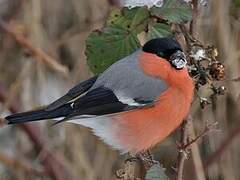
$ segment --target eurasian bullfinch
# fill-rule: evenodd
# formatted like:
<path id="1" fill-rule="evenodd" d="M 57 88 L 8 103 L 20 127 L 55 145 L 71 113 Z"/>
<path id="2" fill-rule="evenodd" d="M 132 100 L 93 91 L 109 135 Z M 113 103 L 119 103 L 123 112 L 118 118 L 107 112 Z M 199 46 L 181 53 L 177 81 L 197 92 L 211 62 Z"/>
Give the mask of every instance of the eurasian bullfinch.
<path id="1" fill-rule="evenodd" d="M 165 139 L 169 134 L 179 126 L 188 113 L 192 99 L 194 86 L 192 79 L 189 75 L 186 67 L 187 61 L 179 43 L 172 38 L 158 38 L 149 41 L 140 49 L 113 64 L 105 71 L 101 74 L 93 77 L 77 85 L 71 89 L 62 97 L 43 109 L 26 112 L 10 115 L 5 118 L 9 124 L 21 123 L 46 119 L 52 119 L 62 117 L 60 122 L 65 121 L 83 125 L 92 129 L 94 133 L 102 139 L 105 143 L 122 152 L 132 152 L 137 153 L 146 150 Z"/>

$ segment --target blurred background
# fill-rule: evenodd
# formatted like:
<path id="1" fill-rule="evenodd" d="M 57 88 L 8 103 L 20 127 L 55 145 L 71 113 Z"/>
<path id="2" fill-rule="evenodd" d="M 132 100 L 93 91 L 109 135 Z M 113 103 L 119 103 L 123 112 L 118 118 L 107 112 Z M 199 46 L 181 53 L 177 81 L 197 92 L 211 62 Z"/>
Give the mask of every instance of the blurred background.
<path id="1" fill-rule="evenodd" d="M 101 28 L 104 24 L 109 12 L 119 2 L 112 0 L 24 0 L 0 0 L 0 118 L 14 112 L 28 110 L 48 104 L 65 93 L 73 85 L 92 76 L 86 64 L 86 58 L 84 54 L 86 38 L 92 30 Z M 240 180 L 240 121 L 240 63 L 240 5 L 239 1 L 224 0 L 212 1 L 207 5 L 200 8 L 197 20 L 197 38 L 207 44 L 212 44 L 218 48 L 218 59 L 225 65 L 226 79 L 218 83 L 227 87 L 227 93 L 217 99 L 216 103 L 201 109 L 197 100 L 193 104 L 192 112 L 193 116 L 194 134 L 198 135 L 203 132 L 207 124 L 218 122 L 217 130 L 210 131 L 198 141 L 191 149 L 191 157 L 186 163 L 184 174 L 184 179 L 189 180 L 197 179 L 226 180 Z M 104 180 L 116 179 L 115 172 L 121 168 L 125 157 L 112 150 L 91 134 L 89 129 L 67 123 L 51 127 L 52 122 L 44 121 L 20 126 L 9 126 L 0 128 L 0 179 L 24 179 L 71 179 Z M 152 150 L 156 159 L 160 161 L 171 179 L 175 176 L 173 168 L 176 163 L 178 151 L 176 143 L 179 134 L 177 130 L 173 135 Z M 206 90 L 202 95 L 208 95 Z"/>

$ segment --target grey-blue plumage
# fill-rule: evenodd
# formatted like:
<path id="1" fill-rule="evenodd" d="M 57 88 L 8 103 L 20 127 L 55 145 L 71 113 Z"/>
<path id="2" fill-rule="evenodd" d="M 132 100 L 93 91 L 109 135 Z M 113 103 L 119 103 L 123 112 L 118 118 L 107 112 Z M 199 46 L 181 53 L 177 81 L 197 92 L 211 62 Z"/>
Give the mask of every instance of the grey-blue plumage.
<path id="1" fill-rule="evenodd" d="M 140 102 L 146 102 L 155 101 L 158 96 L 167 89 L 167 84 L 162 80 L 145 74 L 140 66 L 139 61 L 139 57 L 143 50 L 139 50 L 119 61 L 114 64 L 98 77 L 96 81 L 93 85 L 90 90 L 100 87 L 105 87 L 111 89 L 121 102 L 125 103 L 129 102 L 129 106 L 132 103 L 132 104 Z"/>

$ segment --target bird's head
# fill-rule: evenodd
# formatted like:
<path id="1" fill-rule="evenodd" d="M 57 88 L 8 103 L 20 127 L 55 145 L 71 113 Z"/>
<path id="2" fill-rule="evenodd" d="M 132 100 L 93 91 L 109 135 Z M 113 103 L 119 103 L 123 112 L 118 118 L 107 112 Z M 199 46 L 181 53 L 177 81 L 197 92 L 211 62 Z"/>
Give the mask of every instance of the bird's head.
<path id="1" fill-rule="evenodd" d="M 180 45 L 175 39 L 171 38 L 157 38 L 149 41 L 143 46 L 143 51 L 149 53 L 155 54 L 160 57 L 167 60 L 175 69 L 180 70 L 187 66 L 187 62 L 186 57 L 182 50 L 181 46 Z"/>

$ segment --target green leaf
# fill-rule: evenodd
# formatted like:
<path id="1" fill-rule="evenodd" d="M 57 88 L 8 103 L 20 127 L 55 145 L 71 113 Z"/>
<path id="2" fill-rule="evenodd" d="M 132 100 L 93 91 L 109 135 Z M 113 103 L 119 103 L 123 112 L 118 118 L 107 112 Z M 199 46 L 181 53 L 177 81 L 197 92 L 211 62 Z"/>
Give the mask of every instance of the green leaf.
<path id="1" fill-rule="evenodd" d="M 184 22 L 189 21 L 192 19 L 192 11 L 190 5 L 184 2 L 180 2 L 179 0 L 165 0 L 165 1 L 162 7 L 155 7 L 151 8 L 151 12 L 152 14 L 164 19 L 168 20 L 169 22 L 180 23 Z"/>
<path id="2" fill-rule="evenodd" d="M 157 165 L 153 165 L 147 172 L 146 175 L 145 180 L 169 180 L 169 179 L 165 173 L 165 169 L 160 166 L 159 164 L 155 164 Z"/>
<path id="3" fill-rule="evenodd" d="M 240 0 L 234 0 L 234 3 L 236 7 L 240 7 Z"/>
<path id="4" fill-rule="evenodd" d="M 137 38 L 137 35 L 126 30 L 118 28 L 108 27 L 109 28 L 105 28 L 101 31 L 95 31 L 91 33 L 87 39 L 86 44 L 86 51 L 85 51 L 87 58 L 87 62 L 89 66 L 91 71 L 95 74 L 98 74 L 102 72 L 110 66 L 110 65 L 124 57 L 125 57 L 133 52 L 137 49 L 141 47 L 140 43 Z"/>
<path id="5" fill-rule="evenodd" d="M 87 40 L 87 45 L 86 49 L 87 61 L 90 68 L 93 73 L 97 74 L 102 72 L 112 64 L 118 60 L 130 54 L 140 47 L 140 43 L 138 40 L 137 36 L 140 32 L 144 31 L 147 26 L 150 15 L 149 10 L 145 7 L 137 7 L 130 9 L 126 8 L 120 9 L 115 9 L 111 12 L 107 21 L 107 27 L 100 31 L 96 31 L 90 34 Z"/>
<path id="6" fill-rule="evenodd" d="M 154 23 L 153 25 L 149 25 L 148 35 L 148 39 L 152 39 L 162 37 L 167 37 L 171 35 L 172 35 L 171 29 L 170 25 L 165 24 L 161 23 Z"/>
<path id="7" fill-rule="evenodd" d="M 130 9 L 126 8 L 120 9 L 116 9 L 111 12 L 107 21 L 107 26 L 111 27 L 120 28 L 125 30 L 130 31 L 137 34 L 145 30 L 145 29 L 147 25 L 150 14 L 147 8 L 145 7 L 137 7 Z"/>

